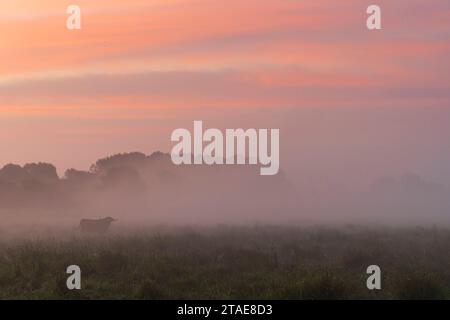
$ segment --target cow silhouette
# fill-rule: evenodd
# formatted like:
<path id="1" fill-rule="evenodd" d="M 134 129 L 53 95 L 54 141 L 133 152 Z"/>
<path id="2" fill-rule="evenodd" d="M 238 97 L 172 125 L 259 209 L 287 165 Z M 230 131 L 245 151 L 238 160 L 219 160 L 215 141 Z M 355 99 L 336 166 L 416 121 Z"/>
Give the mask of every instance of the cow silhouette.
<path id="1" fill-rule="evenodd" d="M 94 220 L 95 219 L 82 219 L 79 226 L 81 231 L 87 233 L 106 233 L 109 229 L 110 226 L 112 222 L 117 221 L 117 220 L 111 217 L 106 217 L 106 218 Z"/>

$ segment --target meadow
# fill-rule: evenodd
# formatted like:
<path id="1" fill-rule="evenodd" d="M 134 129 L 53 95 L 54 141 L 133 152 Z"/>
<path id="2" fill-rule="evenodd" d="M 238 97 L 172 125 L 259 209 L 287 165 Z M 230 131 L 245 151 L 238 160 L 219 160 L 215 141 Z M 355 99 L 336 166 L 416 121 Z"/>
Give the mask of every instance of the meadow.
<path id="1" fill-rule="evenodd" d="M 0 299 L 7 299 L 450 299 L 450 229 L 434 227 L 370 227 L 350 225 L 342 226 L 222 226 L 209 227 L 153 227 L 134 229 L 113 230 L 106 236 L 84 236 L 72 230 L 34 230 L 26 235 L 9 236 L 5 230 L 0 230 Z M 371 291 L 366 288 L 366 268 L 373 264 L 380 265 L 382 272 L 382 290 Z M 66 267 L 73 264 L 80 266 L 82 273 L 82 289 L 70 291 L 66 286 Z"/>

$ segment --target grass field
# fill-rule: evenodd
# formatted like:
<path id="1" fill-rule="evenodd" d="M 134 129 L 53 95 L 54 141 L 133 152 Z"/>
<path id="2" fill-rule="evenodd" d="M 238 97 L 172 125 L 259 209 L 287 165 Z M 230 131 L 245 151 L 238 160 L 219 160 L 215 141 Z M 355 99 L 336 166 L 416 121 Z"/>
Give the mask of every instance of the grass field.
<path id="1" fill-rule="evenodd" d="M 38 299 L 353 299 L 450 299 L 450 229 L 428 228 L 397 228 L 349 226 L 341 227 L 292 227 L 258 226 L 248 227 L 216 226 L 218 227 L 151 228 L 132 231 L 114 231 L 106 236 L 85 237 L 73 232 L 53 233 L 49 232 L 16 239 L 4 239 L 0 241 L 0 299 Z M 366 267 L 373 264 L 380 265 L 382 272 L 382 291 L 369 291 L 366 287 Z M 66 267 L 73 264 L 80 265 L 82 272 L 82 290 L 69 291 L 66 287 Z"/>

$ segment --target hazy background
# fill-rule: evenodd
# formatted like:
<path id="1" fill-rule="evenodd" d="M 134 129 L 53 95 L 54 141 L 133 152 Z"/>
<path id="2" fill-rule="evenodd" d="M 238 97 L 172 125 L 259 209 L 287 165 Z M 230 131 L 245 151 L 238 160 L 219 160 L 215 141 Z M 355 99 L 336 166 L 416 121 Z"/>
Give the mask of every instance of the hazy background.
<path id="1" fill-rule="evenodd" d="M 376 1 L 382 7 L 383 31 L 368 31 L 365 26 L 366 8 L 372 1 L 297 1 L 251 0 L 240 1 L 184 0 L 76 1 L 82 10 L 82 30 L 70 31 L 65 28 L 66 4 L 56 0 L 37 1 L 22 0 L 0 3 L 0 166 L 15 163 L 22 167 L 5 167 L 0 174 L 0 213 L 12 221 L 77 224 L 79 217 L 115 216 L 125 222 L 140 221 L 176 223 L 305 222 L 448 223 L 450 219 L 450 144 L 450 63 L 450 4 L 447 0 L 418 1 Z M 193 120 L 203 120 L 205 128 L 279 128 L 281 133 L 281 175 L 276 177 L 260 177 L 257 167 L 223 167 L 197 168 L 173 167 L 167 157 L 153 152 L 171 152 L 170 133 L 177 128 L 192 128 Z M 144 152 L 131 162 L 118 156 L 100 171 L 90 166 L 103 157 L 134 151 Z M 64 173 L 71 168 L 85 171 L 71 176 Z M 49 163 L 55 166 L 25 166 L 37 162 Z"/>

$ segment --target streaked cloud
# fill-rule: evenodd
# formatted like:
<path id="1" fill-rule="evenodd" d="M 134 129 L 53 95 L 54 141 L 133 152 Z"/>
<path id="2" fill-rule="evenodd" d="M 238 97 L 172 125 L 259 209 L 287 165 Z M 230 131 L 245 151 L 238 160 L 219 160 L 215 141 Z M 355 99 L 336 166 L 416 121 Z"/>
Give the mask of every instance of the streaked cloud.
<path id="1" fill-rule="evenodd" d="M 131 125 L 122 127 L 114 121 L 138 121 L 143 118 L 156 127 L 163 122 L 167 129 L 173 121 L 192 117 L 200 109 L 204 118 L 218 114 L 219 110 L 254 109 L 344 108 L 449 107 L 450 103 L 450 4 L 448 0 L 424 0 L 377 1 L 382 8 L 383 31 L 370 33 L 365 27 L 365 9 L 372 1 L 350 0 L 346 1 L 320 0 L 313 1 L 279 0 L 124 0 L 75 1 L 82 9 L 82 31 L 70 31 L 65 28 L 66 4 L 58 0 L 17 0 L 0 2 L 0 119 L 7 129 L 0 129 L 1 140 L 6 144 L 10 136 L 22 137 L 21 144 L 6 146 L 18 157 L 26 158 L 21 149 L 31 143 L 35 131 L 42 132 L 42 121 L 46 121 L 45 130 L 49 146 L 57 146 L 62 137 L 54 134 L 68 129 L 72 138 L 77 132 L 85 138 L 87 129 L 81 123 L 94 121 L 88 132 L 103 132 L 110 139 L 124 137 L 126 130 L 140 130 Z M 69 129 L 61 127 L 61 123 L 74 125 Z M 83 143 L 81 138 L 73 138 L 79 145 Z"/>

